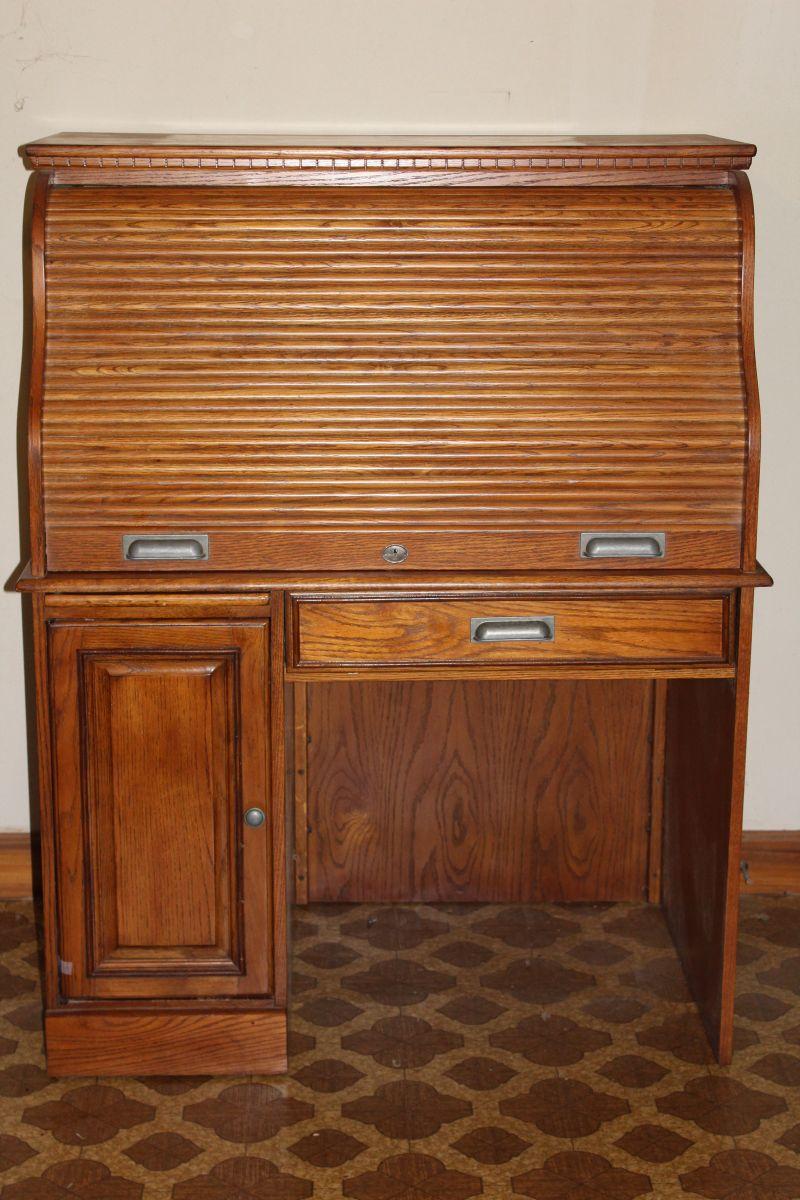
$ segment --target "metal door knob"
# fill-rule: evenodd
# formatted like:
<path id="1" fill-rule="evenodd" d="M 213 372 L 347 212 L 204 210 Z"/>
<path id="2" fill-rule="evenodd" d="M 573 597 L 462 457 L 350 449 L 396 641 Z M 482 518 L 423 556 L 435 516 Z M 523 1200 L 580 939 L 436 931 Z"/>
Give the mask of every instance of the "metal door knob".
<path id="1" fill-rule="evenodd" d="M 246 810 L 243 817 L 245 824 L 253 828 L 260 827 L 264 822 L 266 818 L 263 810 L 257 807 L 252 807 Z"/>

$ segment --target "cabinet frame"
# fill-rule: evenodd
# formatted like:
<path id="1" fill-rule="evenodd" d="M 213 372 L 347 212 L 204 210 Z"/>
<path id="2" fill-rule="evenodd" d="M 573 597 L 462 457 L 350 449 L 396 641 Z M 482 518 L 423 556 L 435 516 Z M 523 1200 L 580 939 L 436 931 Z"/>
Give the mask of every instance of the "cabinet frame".
<path id="1" fill-rule="evenodd" d="M 17 581 L 18 591 L 33 592 L 35 671 L 45 935 L 45 1025 L 50 1072 L 70 1075 L 274 1071 L 286 1068 L 286 812 L 280 799 L 293 771 L 300 796 L 306 785 L 296 743 L 287 765 L 286 708 L 302 737 L 305 689 L 326 672 L 302 672 L 284 662 L 285 595 L 305 588 L 328 596 L 379 591 L 462 595 L 469 590 L 491 595 L 504 586 L 533 597 L 579 589 L 596 597 L 628 588 L 637 596 L 666 588 L 671 595 L 730 592 L 730 654 L 723 665 L 555 664 L 551 667 L 435 665 L 330 668 L 328 678 L 657 678 L 657 745 L 664 772 L 654 775 L 653 811 L 665 809 L 663 862 L 652 863 L 651 897 L 659 890 L 686 974 L 721 1064 L 731 1057 L 738 881 L 753 588 L 770 582 L 755 559 L 759 439 L 759 407 L 753 343 L 753 207 L 746 175 L 755 147 L 722 139 L 680 137 L 502 140 L 489 145 L 420 145 L 401 138 L 340 147 L 278 144 L 266 137 L 192 143 L 178 134 L 154 144 L 107 135 L 78 141 L 63 137 L 26 146 L 27 164 L 35 170 L 31 188 L 28 467 L 31 564 Z M 729 569 L 699 570 L 615 571 L 581 561 L 571 570 L 523 571 L 515 551 L 506 570 L 461 572 L 461 559 L 434 555 L 426 570 L 340 571 L 340 547 L 324 542 L 325 555 L 314 557 L 299 530 L 275 536 L 263 561 L 285 568 L 252 571 L 253 549 L 237 537 L 236 571 L 221 573 L 212 559 L 206 568 L 123 567 L 113 554 L 113 571 L 90 571 L 81 530 L 73 530 L 64 554 L 46 545 L 42 476 L 42 423 L 47 330 L 45 255 L 46 212 L 54 187 L 95 185 L 221 187 L 252 185 L 315 189 L 318 185 L 411 187 L 710 186 L 732 189 L 741 230 L 739 286 L 746 429 L 741 545 L 737 526 Z M 53 751 L 48 622 L 58 620 L 261 620 L 269 591 L 270 758 L 274 973 L 271 999 L 64 1000 L 58 981 L 58 900 L 62 882 L 55 845 Z M 704 779 L 703 806 L 697 804 L 697 778 Z M 713 918 L 704 924 L 697 915 L 705 906 Z M 291 691 L 301 700 L 292 715 Z M 318 574 L 303 574 L 310 562 Z"/>
<path id="2" fill-rule="evenodd" d="M 125 1049 L 127 1038 L 139 1038 L 141 1070 L 154 1073 L 194 1073 L 201 1069 L 216 1073 L 257 1070 L 272 1073 L 286 1068 L 286 919 L 282 681 L 273 668 L 282 653 L 282 597 L 145 597 L 132 610 L 127 597 L 109 597 L 94 611 L 81 597 L 33 597 L 45 921 L 45 1026 L 49 1069 L 55 1074 L 121 1074 L 136 1069 Z M 245 940 L 249 921 L 251 945 L 247 948 L 258 969 L 248 975 L 237 975 L 235 965 L 203 975 L 203 966 L 190 966 L 174 987 L 167 972 L 153 970 L 126 976 L 124 963 L 87 976 L 75 971 L 75 959 L 64 959 L 65 903 L 73 906 L 71 944 L 78 921 L 78 943 L 85 954 L 88 926 L 80 882 L 77 887 L 65 864 L 58 788 L 67 784 L 56 776 L 59 717 L 54 704 L 58 663 L 51 652 L 52 640 L 62 635 L 72 641 L 70 652 L 104 641 L 123 659 L 132 645 L 180 663 L 180 649 L 194 654 L 196 663 L 230 662 L 237 653 L 244 664 L 244 689 L 232 677 L 227 684 L 246 693 L 237 703 L 246 704 L 249 696 L 251 712 L 244 715 L 243 738 L 251 740 L 248 787 L 260 787 L 268 819 L 261 829 L 243 829 L 240 812 L 233 819 L 242 828 L 241 841 L 252 833 L 264 851 L 260 866 L 253 854 L 243 884 L 250 910 L 243 919 Z M 66 685 L 75 705 L 78 663 L 70 663 Z M 72 961 L 73 974 L 65 976 L 58 966 Z"/>

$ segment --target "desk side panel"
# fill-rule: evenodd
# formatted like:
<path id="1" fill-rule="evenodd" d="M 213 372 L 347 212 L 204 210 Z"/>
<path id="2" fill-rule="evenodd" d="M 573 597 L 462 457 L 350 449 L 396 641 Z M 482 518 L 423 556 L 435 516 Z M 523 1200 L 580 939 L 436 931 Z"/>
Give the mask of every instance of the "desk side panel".
<path id="1" fill-rule="evenodd" d="M 667 686 L 662 896 L 667 918 L 691 990 L 720 1063 L 724 1065 L 732 1059 L 733 1024 L 745 759 L 753 601 L 752 588 L 740 593 L 736 679 L 724 680 L 671 680 Z"/>

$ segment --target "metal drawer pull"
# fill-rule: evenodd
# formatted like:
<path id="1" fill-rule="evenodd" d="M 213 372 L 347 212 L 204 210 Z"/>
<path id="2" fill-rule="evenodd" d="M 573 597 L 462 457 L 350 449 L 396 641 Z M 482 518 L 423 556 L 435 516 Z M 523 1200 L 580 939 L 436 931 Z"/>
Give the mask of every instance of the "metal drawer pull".
<path id="1" fill-rule="evenodd" d="M 122 541 L 123 558 L 130 561 L 176 561 L 207 560 L 209 556 L 209 535 L 201 534 L 177 535 L 173 534 L 160 534 L 158 535 L 124 535 Z"/>
<path id="2" fill-rule="evenodd" d="M 552 642 L 555 636 L 555 616 L 529 618 L 505 618 L 501 617 L 485 618 L 472 618 L 470 625 L 471 641 L 480 643 L 521 641 Z"/>
<path id="3" fill-rule="evenodd" d="M 580 557 L 589 559 L 610 558 L 660 558 L 665 556 L 666 535 L 662 533 L 580 533 Z"/>

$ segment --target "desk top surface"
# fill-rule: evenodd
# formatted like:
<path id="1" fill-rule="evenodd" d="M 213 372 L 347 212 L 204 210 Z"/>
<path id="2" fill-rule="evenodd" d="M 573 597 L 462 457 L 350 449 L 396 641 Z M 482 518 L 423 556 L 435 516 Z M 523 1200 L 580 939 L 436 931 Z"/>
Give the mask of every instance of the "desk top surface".
<path id="1" fill-rule="evenodd" d="M 254 147 L 316 145 L 354 147 L 391 145 L 396 147 L 411 146 L 459 147 L 463 145 L 478 145 L 558 148 L 591 147 L 658 147 L 737 146 L 754 149 L 745 142 L 703 134 L 640 134 L 632 135 L 526 134 L 502 135 L 487 133 L 465 135 L 456 133 L 435 135 L 423 134 L 376 134 L 347 136 L 343 134 L 234 133 L 138 132 L 127 133 L 109 132 L 60 132 L 35 141 L 30 145 L 143 146 L 197 146 Z"/>
<path id="2" fill-rule="evenodd" d="M 333 154 L 349 159 L 369 151 L 369 158 L 402 154 L 441 157 L 443 151 L 453 156 L 513 156 L 551 167 L 566 158 L 570 166 L 597 165 L 597 160 L 622 158 L 646 162 L 654 158 L 667 165 L 695 164 L 699 161 L 717 166 L 747 166 L 755 151 L 753 144 L 702 134 L 579 135 L 575 134 L 424 134 L 341 134 L 167 133 L 63 132 L 27 144 L 22 151 L 34 166 L 63 164 L 66 159 L 119 157 L 123 159 L 201 155 L 204 160 L 261 157 L 272 154 L 279 158 Z"/>

